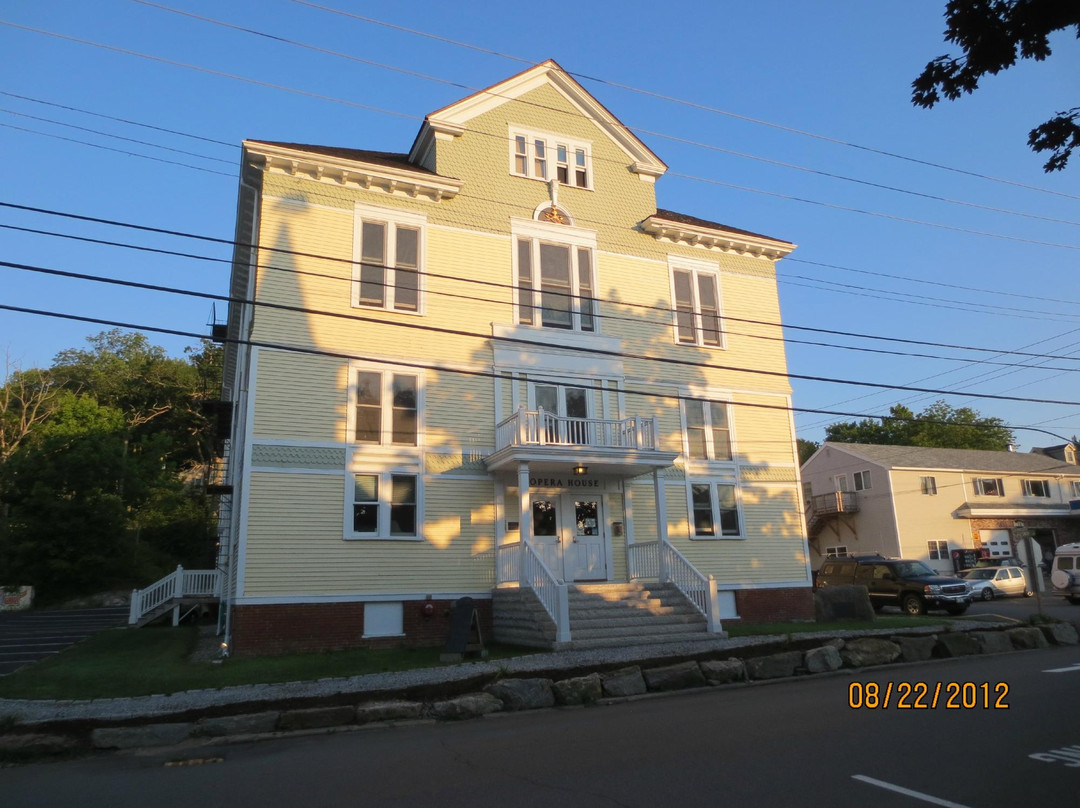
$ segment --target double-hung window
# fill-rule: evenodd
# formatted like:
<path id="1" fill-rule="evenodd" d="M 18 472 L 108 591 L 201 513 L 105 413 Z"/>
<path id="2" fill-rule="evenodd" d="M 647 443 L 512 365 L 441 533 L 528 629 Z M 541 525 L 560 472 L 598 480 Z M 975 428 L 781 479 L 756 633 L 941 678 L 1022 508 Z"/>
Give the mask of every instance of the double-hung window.
<path id="1" fill-rule="evenodd" d="M 732 457 L 728 404 L 721 402 L 687 400 L 683 402 L 685 411 L 688 458 L 692 460 L 707 460 L 730 461 Z"/>
<path id="2" fill-rule="evenodd" d="M 949 560 L 949 554 L 948 541 L 944 540 L 930 540 L 928 543 L 928 555 L 930 560 Z"/>
<path id="3" fill-rule="evenodd" d="M 550 225 L 555 231 L 542 230 L 544 236 L 518 235 L 515 239 L 515 259 L 517 275 L 517 320 L 519 324 L 586 332 L 598 332 L 594 268 L 594 250 L 591 244 L 570 238 L 561 242 L 557 237 L 560 226 Z"/>
<path id="4" fill-rule="evenodd" d="M 716 266 L 698 266 L 687 261 L 680 260 L 671 262 L 672 296 L 674 304 L 674 317 L 675 339 L 677 343 L 713 347 L 723 347 L 723 334 L 721 321 L 720 288 Z"/>
<path id="5" fill-rule="evenodd" d="M 404 312 L 419 312 L 421 308 L 421 285 L 424 217 L 411 213 L 378 208 L 357 204 L 354 232 L 353 306 Z"/>
<path id="6" fill-rule="evenodd" d="M 511 152 L 511 175 L 544 181 L 555 179 L 562 185 L 592 189 L 591 147 L 589 143 L 574 140 L 561 135 L 527 130 L 512 127 L 510 136 Z"/>
<path id="7" fill-rule="evenodd" d="M 1048 481 L 1037 479 L 1023 479 L 1022 486 L 1023 495 L 1029 497 L 1050 498 L 1050 490 Z"/>
<path id="8" fill-rule="evenodd" d="M 741 533 L 738 497 L 735 484 L 705 480 L 692 480 L 689 484 L 689 500 L 693 538 L 702 539 L 732 537 L 740 537 Z"/>
<path id="9" fill-rule="evenodd" d="M 400 473 L 391 471 L 353 473 L 349 478 L 351 485 L 351 520 L 347 521 L 346 538 L 377 538 L 406 539 L 418 537 L 419 491 L 419 478 L 418 474 Z"/>
<path id="10" fill-rule="evenodd" d="M 977 496 L 1000 497 L 1004 496 L 1003 482 L 1001 478 L 975 478 L 973 481 L 974 492 Z"/>
<path id="11" fill-rule="evenodd" d="M 853 472 L 854 490 L 856 491 L 871 490 L 871 474 L 870 470 L 864 470 L 862 471 Z"/>
<path id="12" fill-rule="evenodd" d="M 1074 479 L 1071 483 L 1071 494 L 1072 498 L 1080 498 L 1080 481 Z"/>
<path id="13" fill-rule="evenodd" d="M 353 401 L 352 438 L 355 443 L 404 446 L 414 446 L 418 445 L 419 419 L 419 378 L 414 374 L 354 367 L 351 392 Z"/>

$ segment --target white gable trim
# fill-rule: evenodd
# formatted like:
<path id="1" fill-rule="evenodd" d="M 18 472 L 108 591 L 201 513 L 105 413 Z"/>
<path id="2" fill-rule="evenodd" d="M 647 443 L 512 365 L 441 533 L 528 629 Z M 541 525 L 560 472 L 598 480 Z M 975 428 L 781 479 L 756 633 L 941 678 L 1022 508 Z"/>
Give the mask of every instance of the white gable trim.
<path id="1" fill-rule="evenodd" d="M 640 175 L 642 179 L 652 182 L 666 172 L 667 166 L 635 135 L 606 109 L 575 80 L 561 69 L 554 61 L 548 60 L 515 76 L 432 113 L 427 116 L 410 153 L 410 160 L 419 163 L 429 150 L 434 140 L 458 137 L 466 131 L 468 122 L 474 118 L 545 85 L 551 86 L 587 119 L 592 121 L 631 161 L 631 170 Z"/>

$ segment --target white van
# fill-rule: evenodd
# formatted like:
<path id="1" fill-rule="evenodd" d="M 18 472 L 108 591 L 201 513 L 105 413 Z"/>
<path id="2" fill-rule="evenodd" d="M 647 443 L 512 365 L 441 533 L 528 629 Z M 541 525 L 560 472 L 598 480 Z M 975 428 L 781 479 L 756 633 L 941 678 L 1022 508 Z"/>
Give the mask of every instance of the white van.
<path id="1" fill-rule="evenodd" d="M 1050 576 L 1051 584 L 1058 593 L 1068 598 L 1073 605 L 1080 605 L 1080 543 L 1065 544 L 1058 547 L 1051 567 Z"/>

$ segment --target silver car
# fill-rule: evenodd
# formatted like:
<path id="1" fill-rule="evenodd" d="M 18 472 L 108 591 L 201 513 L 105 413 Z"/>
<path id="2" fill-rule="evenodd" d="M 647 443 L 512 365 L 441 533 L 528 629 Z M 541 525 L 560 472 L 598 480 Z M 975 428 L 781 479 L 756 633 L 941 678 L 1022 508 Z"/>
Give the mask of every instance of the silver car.
<path id="1" fill-rule="evenodd" d="M 991 600 L 996 597 L 1013 596 L 1031 596 L 1033 591 L 1022 568 L 1014 566 L 1005 566 L 1001 567 L 981 567 L 961 571 L 958 576 L 970 584 L 974 597 L 984 600 Z"/>

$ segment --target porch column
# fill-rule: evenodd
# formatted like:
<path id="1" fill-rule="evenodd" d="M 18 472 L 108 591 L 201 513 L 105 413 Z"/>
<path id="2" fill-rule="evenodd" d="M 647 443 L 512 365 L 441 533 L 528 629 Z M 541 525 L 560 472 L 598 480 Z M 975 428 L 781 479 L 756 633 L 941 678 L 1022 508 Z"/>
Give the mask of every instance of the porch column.
<path id="1" fill-rule="evenodd" d="M 530 479 L 528 462 L 520 462 L 518 470 L 519 520 L 520 540 L 523 546 L 531 546 L 529 540 L 532 531 L 531 496 L 529 484 Z M 525 586 L 530 585 L 526 574 L 525 553 L 522 551 L 520 570 L 520 585 Z"/>
<path id="2" fill-rule="evenodd" d="M 658 553 L 658 577 L 661 584 L 669 579 L 665 552 L 668 539 L 666 504 L 666 492 L 660 469 L 654 469 L 652 473 L 654 485 L 656 519 L 657 523 Z"/>

